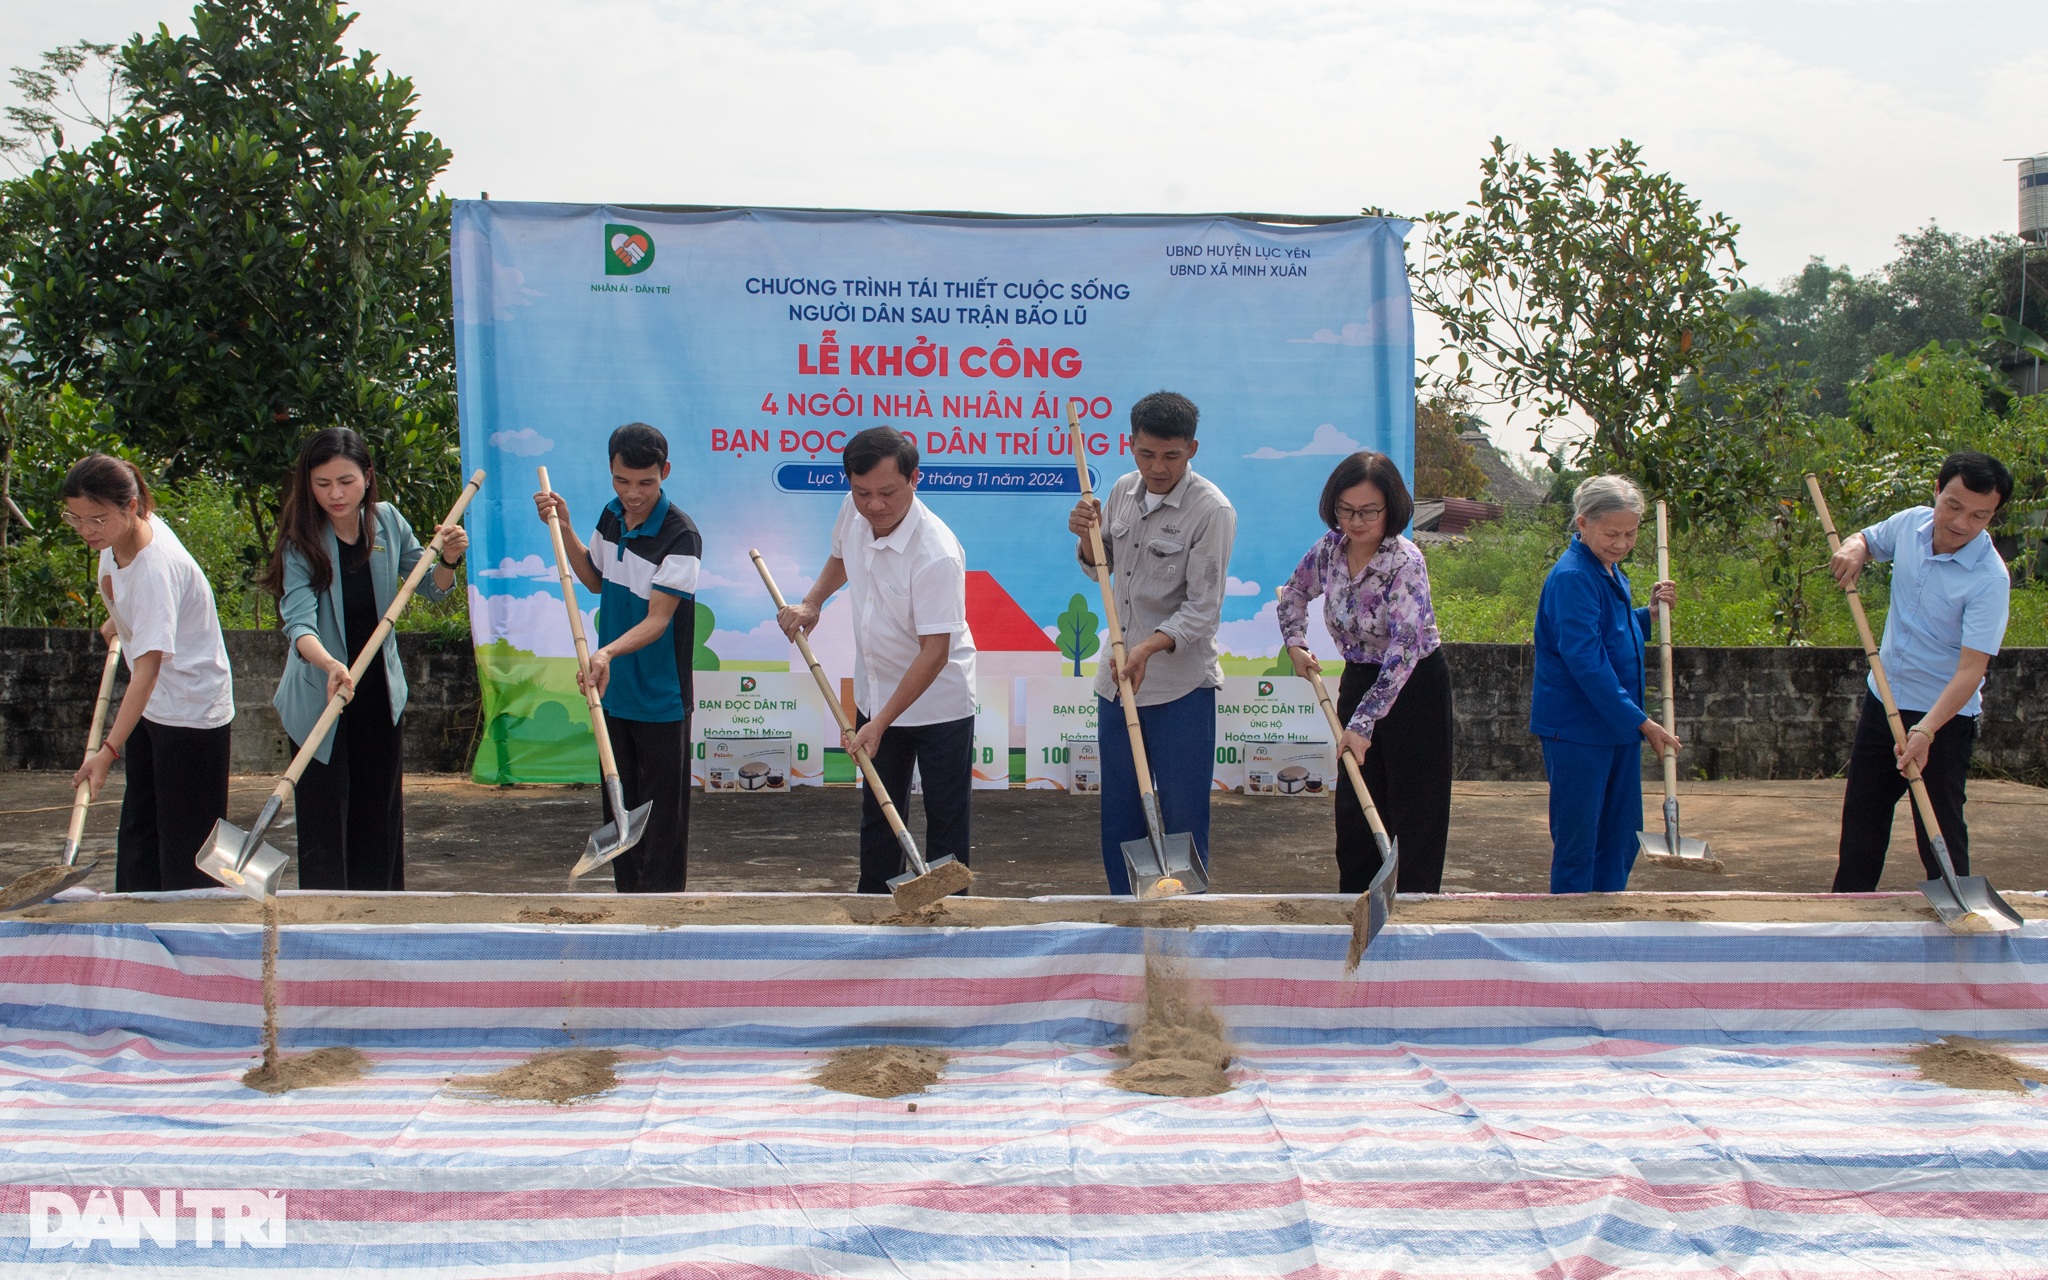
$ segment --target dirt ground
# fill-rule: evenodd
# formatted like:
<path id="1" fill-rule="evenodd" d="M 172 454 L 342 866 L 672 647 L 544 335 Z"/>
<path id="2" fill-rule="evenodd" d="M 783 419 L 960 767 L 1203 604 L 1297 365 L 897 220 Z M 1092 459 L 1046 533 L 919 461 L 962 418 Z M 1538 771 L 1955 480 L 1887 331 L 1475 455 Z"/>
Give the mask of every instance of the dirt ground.
<path id="1" fill-rule="evenodd" d="M 415 890 L 560 893 L 591 829 L 601 822 L 595 788 L 490 788 L 447 774 L 407 778 L 407 886 Z M 1629 888 L 1662 893 L 1733 890 L 1796 893 L 1826 891 L 1833 874 L 1842 784 L 1838 781 L 1688 783 L 1682 798 L 1685 833 L 1705 838 L 1726 869 L 1719 875 L 1640 865 Z M 689 888 L 703 892 L 849 891 L 857 875 L 858 794 L 849 788 L 810 788 L 785 796 L 693 796 Z M 975 793 L 973 856 L 977 896 L 1008 897 L 1103 893 L 1095 798 L 1013 790 Z M 1336 888 L 1329 799 L 1218 797 L 1212 803 L 1213 889 L 1223 893 L 1331 893 Z M 1445 890 L 1452 892 L 1543 892 L 1548 886 L 1546 791 L 1540 783 L 1455 783 Z M 1977 781 L 1969 788 L 1973 867 L 2005 890 L 2048 889 L 2048 791 L 2008 782 Z M 65 775 L 52 772 L 5 772 L 0 784 L 0 884 L 58 858 L 70 804 Z M 121 782 L 117 775 L 90 812 L 83 850 L 104 860 L 88 885 L 109 892 Z M 1913 854 L 1908 806 L 1902 802 L 1882 889 L 1911 891 L 1923 875 Z M 238 776 L 231 789 L 231 818 L 251 821 L 275 779 Z M 609 877 L 601 870 L 577 886 L 579 892 L 609 892 Z M 291 853 L 295 830 L 286 824 L 271 835 L 276 847 Z M 914 796 L 908 814 L 913 832 L 922 835 L 922 817 Z M 1655 818 L 1662 794 L 1646 796 L 1645 813 Z"/>

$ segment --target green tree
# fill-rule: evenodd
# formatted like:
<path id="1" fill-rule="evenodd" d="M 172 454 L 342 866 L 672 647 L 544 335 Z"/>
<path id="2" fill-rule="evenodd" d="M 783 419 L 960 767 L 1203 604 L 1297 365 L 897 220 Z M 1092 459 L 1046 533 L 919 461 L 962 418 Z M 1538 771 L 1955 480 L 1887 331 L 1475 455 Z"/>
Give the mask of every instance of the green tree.
<path id="1" fill-rule="evenodd" d="M 1413 491 L 1416 496 L 1482 498 L 1490 483 L 1485 472 L 1476 464 L 1474 448 L 1459 437 L 1462 431 L 1478 424 L 1464 398 L 1441 392 L 1418 400 L 1415 419 L 1415 453 Z"/>
<path id="2" fill-rule="evenodd" d="M 1056 618 L 1059 651 L 1074 663 L 1073 675 L 1081 675 L 1081 662 L 1097 653 L 1099 646 L 1098 629 L 1101 621 L 1089 608 L 1085 597 L 1077 592 L 1072 596 L 1067 609 Z"/>
<path id="3" fill-rule="evenodd" d="M 1708 214 L 1676 179 L 1647 169 L 1637 145 L 1627 140 L 1577 156 L 1560 148 L 1546 157 L 1520 152 L 1497 137 L 1481 165 L 1480 195 L 1462 210 L 1422 216 L 1428 234 L 1412 280 L 1415 304 L 1438 319 L 1456 356 L 1455 371 L 1432 368 L 1427 380 L 1440 391 L 1463 393 L 1537 417 L 1540 450 L 1564 449 L 1568 460 L 1631 467 L 1644 438 L 1692 412 L 1680 386 L 1703 370 L 1717 352 L 1741 342 L 1743 330 L 1724 307 L 1742 265 L 1733 248 L 1738 226 L 1719 213 Z M 1575 418 L 1591 433 L 1575 439 L 1569 432 Z"/>
<path id="4" fill-rule="evenodd" d="M 372 54 L 345 55 L 340 42 L 354 20 L 323 0 L 206 0 L 193 10 L 193 35 L 174 35 L 166 28 L 132 39 L 113 56 L 126 100 L 89 145 L 67 148 L 57 123 L 15 120 L 45 131 L 43 161 L 0 191 L 0 243 L 11 315 L 27 358 L 23 376 L 45 389 L 69 383 L 102 405 L 113 430 L 164 466 L 170 479 L 210 473 L 234 487 L 253 521 L 252 561 L 266 548 L 278 488 L 306 431 L 347 424 L 368 437 L 388 488 L 422 510 L 439 510 L 456 489 L 448 201 L 429 190 L 450 154 L 436 138 L 417 129 L 411 82 L 376 70 Z"/>

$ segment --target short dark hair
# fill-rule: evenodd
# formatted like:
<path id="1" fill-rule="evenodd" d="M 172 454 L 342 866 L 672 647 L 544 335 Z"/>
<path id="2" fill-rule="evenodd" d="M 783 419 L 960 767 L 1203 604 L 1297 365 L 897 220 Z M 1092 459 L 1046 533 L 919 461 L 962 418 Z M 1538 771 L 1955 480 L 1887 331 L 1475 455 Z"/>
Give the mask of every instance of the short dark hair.
<path id="1" fill-rule="evenodd" d="M 1382 452 L 1362 450 L 1345 457 L 1330 474 L 1323 489 L 1319 505 L 1319 514 L 1329 528 L 1338 528 L 1335 508 L 1341 493 L 1362 483 L 1370 483 L 1380 491 L 1385 503 L 1385 532 L 1398 535 L 1409 526 L 1413 513 L 1413 500 L 1405 482 L 1394 462 Z"/>
<path id="2" fill-rule="evenodd" d="M 1196 405 L 1186 397 L 1174 392 L 1162 390 L 1144 396 L 1133 405 L 1130 411 L 1130 422 L 1133 436 L 1141 433 L 1164 439 L 1195 439 L 1199 413 Z"/>
<path id="3" fill-rule="evenodd" d="M 611 435 L 608 447 L 608 457 L 622 463 L 625 467 L 638 470 L 661 466 L 669 461 L 669 448 L 665 436 L 657 429 L 640 421 L 619 426 Z"/>
<path id="4" fill-rule="evenodd" d="M 1937 480 L 1937 492 L 1945 487 L 1950 480 L 1961 478 L 1965 488 L 1974 493 L 1997 492 L 2000 510 L 2011 497 L 2014 482 L 2008 469 L 1995 458 L 1981 452 L 1963 451 L 1948 455 L 1941 468 Z"/>
<path id="5" fill-rule="evenodd" d="M 860 431 L 849 440 L 843 452 L 843 467 L 849 476 L 862 476 L 874 469 L 883 459 L 894 459 L 901 475 L 907 479 L 918 467 L 919 453 L 913 438 L 889 426 L 877 426 Z"/>

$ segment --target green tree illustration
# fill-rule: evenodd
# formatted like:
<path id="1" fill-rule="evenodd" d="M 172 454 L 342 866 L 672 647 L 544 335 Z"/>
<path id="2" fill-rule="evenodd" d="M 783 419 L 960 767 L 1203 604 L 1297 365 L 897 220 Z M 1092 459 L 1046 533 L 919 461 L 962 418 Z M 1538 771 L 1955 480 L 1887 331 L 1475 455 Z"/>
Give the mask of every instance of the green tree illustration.
<path id="1" fill-rule="evenodd" d="M 721 665 L 719 657 L 709 646 L 708 642 L 715 625 L 715 615 L 713 609 L 698 600 L 694 605 L 694 646 L 692 654 L 692 670 L 717 671 Z"/>
<path id="2" fill-rule="evenodd" d="M 1081 662 L 1097 653 L 1099 647 L 1098 630 L 1100 619 L 1088 607 L 1088 602 L 1083 595 L 1076 593 L 1071 598 L 1067 610 L 1056 618 L 1059 651 L 1074 663 L 1073 675 L 1081 675 Z"/>

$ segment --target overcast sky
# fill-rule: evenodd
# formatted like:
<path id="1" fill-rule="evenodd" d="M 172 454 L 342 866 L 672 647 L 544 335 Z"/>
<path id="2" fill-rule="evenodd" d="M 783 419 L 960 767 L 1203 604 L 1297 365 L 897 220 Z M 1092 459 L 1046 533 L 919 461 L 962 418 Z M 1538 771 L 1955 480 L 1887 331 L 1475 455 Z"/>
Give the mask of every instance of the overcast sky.
<path id="1" fill-rule="evenodd" d="M 1460 0 L 1137 3 L 1095 0 L 969 5 L 922 0 L 659 3 L 596 0 L 363 0 L 351 38 L 417 85 L 424 124 L 455 150 L 444 188 L 457 196 L 629 203 L 702 203 L 1044 212 L 1201 211 L 1353 212 L 1367 204 L 1414 211 L 1455 206 L 1474 195 L 1477 160 L 1495 133 L 1530 149 L 1585 148 L 1629 136 L 1708 204 L 1738 220 L 1750 279 L 1772 284 L 1815 255 L 1865 271 L 1889 259 L 1894 237 L 1931 219 L 1969 234 L 2015 229 L 2015 156 L 2048 150 L 2048 49 L 2038 37 L 2041 0 L 1610 2 Z M 188 6 L 156 0 L 0 0 L 0 63 L 29 63 L 46 46 L 77 39 L 116 40 L 161 22 L 189 30 Z"/>

